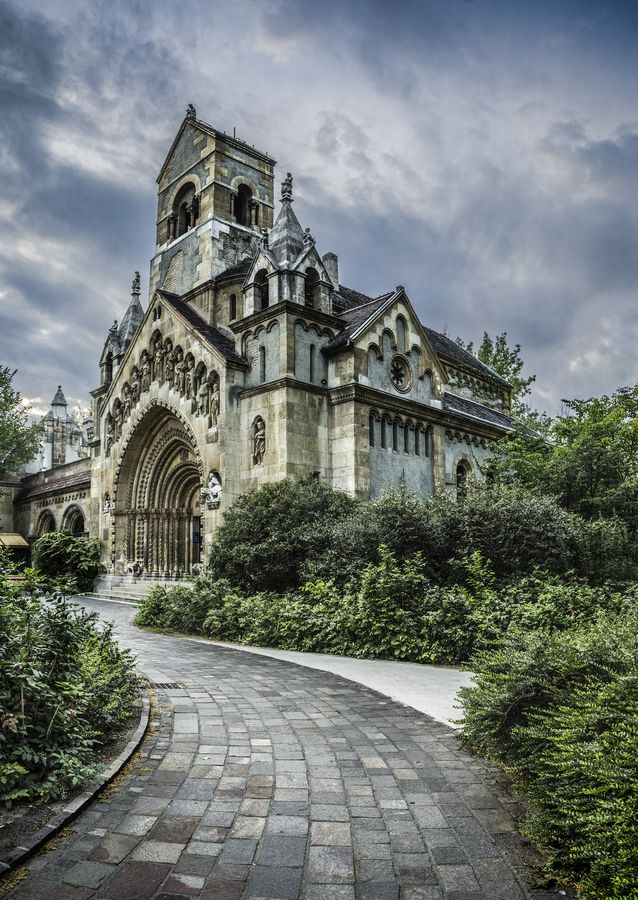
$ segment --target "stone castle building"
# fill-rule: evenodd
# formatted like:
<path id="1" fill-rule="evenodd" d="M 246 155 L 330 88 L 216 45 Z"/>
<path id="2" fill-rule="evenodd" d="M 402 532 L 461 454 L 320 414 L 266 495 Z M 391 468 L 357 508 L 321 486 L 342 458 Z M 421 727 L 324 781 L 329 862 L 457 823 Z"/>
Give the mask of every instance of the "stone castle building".
<path id="1" fill-rule="evenodd" d="M 490 443 L 509 430 L 509 386 L 498 375 L 445 336 L 421 324 L 406 289 L 400 285 L 369 297 L 340 283 L 338 258 L 332 251 L 321 254 L 308 228 L 303 229 L 294 211 L 293 180 L 289 173 L 282 181 L 279 205 L 275 201 L 275 162 L 270 156 L 208 125 L 190 107 L 159 174 L 155 255 L 151 263 L 148 308 L 143 312 L 138 275 L 124 320 L 109 330 L 100 359 L 100 386 L 92 391 L 95 432 L 90 460 L 61 467 L 48 481 L 26 488 L 16 498 L 23 533 L 36 534 L 48 500 L 85 492 L 71 501 L 81 510 L 89 533 L 103 541 L 105 563 L 111 573 L 177 578 L 202 562 L 209 542 L 228 505 L 242 493 L 286 476 L 315 476 L 331 486 L 365 499 L 377 497 L 394 484 L 428 496 L 438 488 L 458 489 L 470 474 L 479 477 Z M 45 503 L 34 515 L 32 492 L 39 503 Z M 62 528 L 63 507 L 55 524 Z"/>

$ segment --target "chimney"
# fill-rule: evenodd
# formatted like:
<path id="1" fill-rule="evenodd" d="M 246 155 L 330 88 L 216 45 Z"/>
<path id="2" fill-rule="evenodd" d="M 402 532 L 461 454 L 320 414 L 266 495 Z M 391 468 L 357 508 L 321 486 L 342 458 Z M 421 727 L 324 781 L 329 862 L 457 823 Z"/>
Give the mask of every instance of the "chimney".
<path id="1" fill-rule="evenodd" d="M 322 261 L 326 269 L 335 288 L 338 289 L 339 285 L 338 258 L 336 254 L 329 252 L 322 257 Z"/>

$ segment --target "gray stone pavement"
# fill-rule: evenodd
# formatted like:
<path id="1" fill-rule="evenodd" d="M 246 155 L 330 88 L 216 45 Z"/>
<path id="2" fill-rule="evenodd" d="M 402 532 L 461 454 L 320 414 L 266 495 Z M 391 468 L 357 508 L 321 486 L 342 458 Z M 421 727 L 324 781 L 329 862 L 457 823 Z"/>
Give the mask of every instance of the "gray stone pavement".
<path id="1" fill-rule="evenodd" d="M 197 897 L 207 900 L 244 900 L 260 898 L 323 900 L 515 900 L 553 896 L 525 887 L 537 857 L 516 830 L 512 815 L 518 811 L 499 772 L 462 750 L 449 727 L 338 676 L 266 657 L 144 631 L 129 624 L 135 609 L 88 599 L 84 605 L 117 622 L 120 641 L 137 653 L 140 669 L 155 683 L 159 708 L 137 764 L 114 792 L 85 811 L 56 849 L 37 855 L 28 864 L 28 876 L 9 896 L 55 900 L 135 900 Z"/>

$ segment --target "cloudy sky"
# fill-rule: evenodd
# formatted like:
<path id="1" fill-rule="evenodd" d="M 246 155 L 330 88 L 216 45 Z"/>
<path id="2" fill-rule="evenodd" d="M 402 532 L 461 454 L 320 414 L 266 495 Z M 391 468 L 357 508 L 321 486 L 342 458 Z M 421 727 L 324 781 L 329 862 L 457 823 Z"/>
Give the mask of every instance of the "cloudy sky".
<path id="1" fill-rule="evenodd" d="M 289 169 L 295 176 L 298 216 L 312 230 L 321 252 L 338 252 L 342 283 L 375 295 L 403 283 L 426 325 L 469 340 L 503 331 L 522 345 L 528 371 L 538 375 L 533 404 L 557 413 L 561 398 L 603 393 L 638 380 L 638 3 L 609 0 L 393 0 L 231 0 L 0 0 L 0 363 L 18 368 L 17 385 L 36 410 L 47 407 L 59 382 L 71 404 L 88 401 L 88 390 L 98 383 L 97 361 L 108 327 L 126 308 L 133 270 L 141 269 L 145 289 L 154 245 L 155 177 L 190 101 L 200 117 L 274 155 L 280 179 Z"/>

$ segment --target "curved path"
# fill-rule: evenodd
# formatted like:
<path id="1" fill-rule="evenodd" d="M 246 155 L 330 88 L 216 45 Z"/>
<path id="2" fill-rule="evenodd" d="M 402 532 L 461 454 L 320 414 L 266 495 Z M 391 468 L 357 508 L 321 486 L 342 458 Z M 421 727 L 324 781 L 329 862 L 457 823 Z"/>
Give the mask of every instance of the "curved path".
<path id="1" fill-rule="evenodd" d="M 116 791 L 84 812 L 58 847 L 31 859 L 28 876 L 10 895 L 17 898 L 133 900 L 197 897 L 207 900 L 269 898 L 319 900 L 515 900 L 550 897 L 543 891 L 528 892 L 524 881 L 537 859 L 516 831 L 511 815 L 514 805 L 498 772 L 461 749 L 450 728 L 357 684 L 334 675 L 259 655 L 147 632 L 130 625 L 134 608 L 87 599 L 83 605 L 116 622 L 120 641 L 138 655 L 140 669 L 156 684 L 160 713 L 142 748 L 142 758 Z"/>

